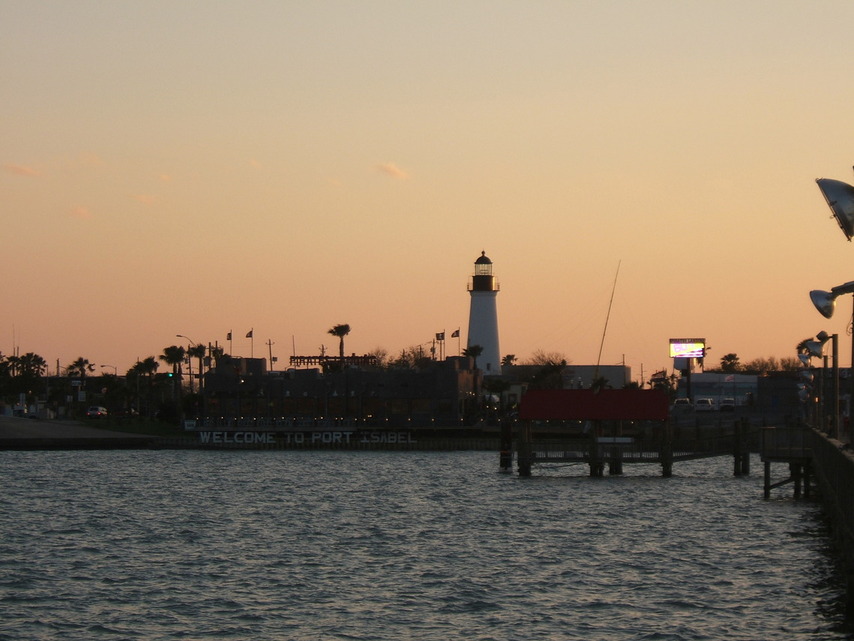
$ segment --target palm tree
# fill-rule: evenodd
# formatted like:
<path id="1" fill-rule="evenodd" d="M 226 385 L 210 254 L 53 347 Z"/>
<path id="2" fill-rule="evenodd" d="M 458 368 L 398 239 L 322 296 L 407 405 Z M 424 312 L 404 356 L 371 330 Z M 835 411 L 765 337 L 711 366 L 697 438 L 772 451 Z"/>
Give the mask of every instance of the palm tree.
<path id="1" fill-rule="evenodd" d="M 721 357 L 721 371 L 731 373 L 740 371 L 742 368 L 737 354 L 733 353 L 729 353 Z"/>
<path id="2" fill-rule="evenodd" d="M 96 366 L 81 356 L 66 367 L 66 376 L 70 377 L 78 377 L 82 379 L 86 378 L 88 372 L 93 372 Z"/>
<path id="3" fill-rule="evenodd" d="M 47 363 L 43 357 L 31 352 L 20 356 L 11 356 L 7 358 L 12 373 L 11 386 L 12 393 L 23 393 L 27 395 L 27 401 L 29 402 L 33 396 L 32 391 L 39 383 L 39 379 L 44 375 L 47 370 Z"/>
<path id="4" fill-rule="evenodd" d="M 20 356 L 12 356 L 7 359 L 12 364 L 13 376 L 28 378 L 37 378 L 43 375 L 47 369 L 47 363 L 43 357 L 31 352 Z"/>
<path id="5" fill-rule="evenodd" d="M 181 346 L 172 345 L 168 347 L 164 348 L 164 352 L 158 358 L 167 364 L 172 366 L 173 381 L 180 381 L 182 374 L 181 366 L 185 356 L 185 349 Z M 175 389 L 178 382 L 173 382 L 173 399 L 175 395 Z"/>
<path id="6" fill-rule="evenodd" d="M 139 362 L 135 367 L 138 367 L 140 373 L 147 375 L 151 379 L 154 375 L 159 367 L 159 364 L 154 356 L 150 356 Z"/>
<path id="7" fill-rule="evenodd" d="M 464 349 L 463 350 L 463 354 L 464 356 L 473 358 L 474 365 L 474 369 L 477 369 L 477 358 L 481 355 L 483 351 L 483 347 L 479 345 L 471 345 Z"/>
<path id="8" fill-rule="evenodd" d="M 135 373 L 137 377 L 145 375 L 147 378 L 147 407 L 149 415 L 152 414 L 152 399 L 153 379 L 154 375 L 159 367 L 159 364 L 154 356 L 150 356 L 136 363 L 132 369 Z M 137 380 L 137 410 L 140 411 L 140 405 L 138 379 Z"/>
<path id="9" fill-rule="evenodd" d="M 809 353 L 808 343 L 815 341 L 815 338 L 806 338 L 799 342 L 796 347 L 797 354 L 805 354 Z"/>
<path id="10" fill-rule="evenodd" d="M 349 324 L 338 324 L 329 329 L 328 333 L 339 338 L 339 356 L 343 364 L 344 356 L 344 337 L 349 334 L 351 329 Z"/>
<path id="11" fill-rule="evenodd" d="M 187 349 L 187 354 L 190 359 L 194 357 L 198 359 L 199 389 L 201 391 L 203 387 L 203 361 L 206 351 L 206 346 L 201 344 L 197 344 Z M 191 381 L 191 391 L 192 389 L 192 379 Z"/>

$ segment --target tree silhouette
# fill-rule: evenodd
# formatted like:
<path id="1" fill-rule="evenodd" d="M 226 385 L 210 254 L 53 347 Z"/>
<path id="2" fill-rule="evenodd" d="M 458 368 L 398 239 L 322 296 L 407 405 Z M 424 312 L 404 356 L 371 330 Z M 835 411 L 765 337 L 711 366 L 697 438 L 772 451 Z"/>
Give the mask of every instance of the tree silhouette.
<path id="1" fill-rule="evenodd" d="M 77 376 L 84 380 L 88 373 L 94 371 L 95 367 L 89 360 L 84 358 L 81 355 L 66 368 L 66 376 L 71 377 Z"/>
<path id="2" fill-rule="evenodd" d="M 173 382 L 173 399 L 175 395 L 175 390 L 181 378 L 181 368 L 185 355 L 185 349 L 181 346 L 172 345 L 168 347 L 164 348 L 164 352 L 158 358 L 162 361 L 172 366 L 175 382 Z"/>
<path id="3" fill-rule="evenodd" d="M 344 337 L 350 333 L 351 329 L 349 324 L 338 324 L 329 329 L 328 333 L 339 338 L 339 355 L 343 363 L 344 355 Z"/>
<path id="4" fill-rule="evenodd" d="M 199 390 L 202 391 L 203 387 L 204 373 L 203 371 L 204 359 L 206 351 L 206 345 L 198 344 L 188 348 L 187 353 L 188 357 L 198 359 Z M 192 387 L 192 380 L 191 382 L 191 389 Z"/>
<path id="5" fill-rule="evenodd" d="M 731 373 L 738 372 L 741 368 L 739 358 L 736 353 L 727 353 L 721 359 L 721 371 Z"/>
<path id="6" fill-rule="evenodd" d="M 474 369 L 477 369 L 477 359 L 483 352 L 483 347 L 479 345 L 471 345 L 464 349 L 463 350 L 463 354 L 464 356 L 473 358 L 474 365 Z"/>

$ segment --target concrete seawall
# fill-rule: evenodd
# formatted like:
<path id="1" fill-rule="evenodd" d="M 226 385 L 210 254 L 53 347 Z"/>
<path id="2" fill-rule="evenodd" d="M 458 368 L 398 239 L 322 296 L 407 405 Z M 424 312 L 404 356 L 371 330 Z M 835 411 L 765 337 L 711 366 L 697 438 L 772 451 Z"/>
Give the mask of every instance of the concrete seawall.
<path id="1" fill-rule="evenodd" d="M 854 452 L 848 444 L 828 437 L 816 430 L 811 430 L 811 447 L 812 469 L 819 492 L 819 497 L 830 523 L 846 584 L 848 613 L 854 613 Z"/>
<path id="2" fill-rule="evenodd" d="M 187 449 L 220 449 L 286 450 L 297 449 L 380 450 L 440 451 L 467 450 L 498 451 L 500 440 L 497 434 L 467 434 L 457 429 L 435 429 L 420 433 L 407 430 L 343 430 L 339 428 L 309 432 L 284 432 L 267 429 L 234 430 L 230 431 L 202 430 L 166 436 L 142 435 L 111 431 L 75 421 L 45 421 L 23 418 L 0 417 L 0 450 Z"/>
<path id="3" fill-rule="evenodd" d="M 157 440 L 155 436 L 130 434 L 100 429 L 82 424 L 76 421 L 42 420 L 12 417 L 0 417 L 0 450 L 69 450 L 92 449 L 144 449 L 154 446 Z"/>

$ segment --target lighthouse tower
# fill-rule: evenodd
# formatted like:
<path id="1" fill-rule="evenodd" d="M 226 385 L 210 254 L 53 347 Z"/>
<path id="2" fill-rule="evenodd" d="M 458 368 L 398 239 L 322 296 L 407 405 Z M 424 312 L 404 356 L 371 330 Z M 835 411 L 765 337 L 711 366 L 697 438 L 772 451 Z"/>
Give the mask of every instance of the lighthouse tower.
<path id="1" fill-rule="evenodd" d="M 499 287 L 492 273 L 492 261 L 482 252 L 481 256 L 474 262 L 474 272 L 468 289 L 471 299 L 467 341 L 469 347 L 476 345 L 482 347 L 482 353 L 476 358 L 478 368 L 488 375 L 497 375 L 501 373 L 501 364 L 499 352 L 499 339 L 496 300 Z"/>

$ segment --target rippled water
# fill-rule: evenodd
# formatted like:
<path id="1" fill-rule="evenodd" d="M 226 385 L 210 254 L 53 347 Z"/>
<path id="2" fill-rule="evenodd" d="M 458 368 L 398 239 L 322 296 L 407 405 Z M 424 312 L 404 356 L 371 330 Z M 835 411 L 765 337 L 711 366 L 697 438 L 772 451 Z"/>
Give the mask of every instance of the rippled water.
<path id="1" fill-rule="evenodd" d="M 825 640 L 849 638 L 840 608 L 841 587 L 828 554 L 828 543 L 816 505 L 785 498 L 785 488 L 770 501 L 762 501 L 762 475 L 733 479 L 729 458 L 676 464 L 673 479 L 660 478 L 656 467 L 628 466 L 624 477 L 588 478 L 583 468 L 567 468 L 526 480 L 497 472 L 497 453 L 453 453 L 296 451 L 256 452 L 147 451 L 143 452 L 3 452 L 0 506 L 0 639 L 272 639 L 474 639 L 698 640 L 703 639 Z"/>

